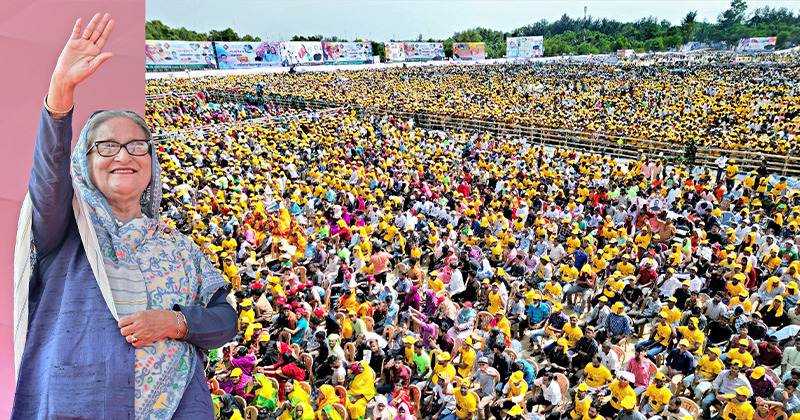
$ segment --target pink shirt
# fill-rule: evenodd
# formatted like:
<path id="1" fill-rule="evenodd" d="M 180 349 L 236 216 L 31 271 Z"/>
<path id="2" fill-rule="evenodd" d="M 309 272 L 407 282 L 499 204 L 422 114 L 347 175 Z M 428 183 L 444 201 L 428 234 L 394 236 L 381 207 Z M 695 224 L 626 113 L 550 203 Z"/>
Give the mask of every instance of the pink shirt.
<path id="1" fill-rule="evenodd" d="M 650 360 L 645 357 L 640 364 L 635 358 L 635 357 L 629 360 L 626 371 L 633 373 L 635 378 L 634 385 L 636 387 L 648 387 L 650 383 L 650 367 L 651 363 Z"/>
<path id="2" fill-rule="evenodd" d="M 380 252 L 370 257 L 370 262 L 373 266 L 374 270 L 373 271 L 373 275 L 377 275 L 387 271 L 387 263 L 391 256 L 391 255 L 385 252 Z"/>

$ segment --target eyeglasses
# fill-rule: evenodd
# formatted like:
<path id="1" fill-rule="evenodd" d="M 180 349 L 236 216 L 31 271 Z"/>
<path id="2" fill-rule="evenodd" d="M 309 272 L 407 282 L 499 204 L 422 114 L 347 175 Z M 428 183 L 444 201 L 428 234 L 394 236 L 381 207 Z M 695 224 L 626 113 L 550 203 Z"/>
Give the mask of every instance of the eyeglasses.
<path id="1" fill-rule="evenodd" d="M 121 144 L 112 140 L 96 141 L 87 151 L 87 156 L 95 148 L 101 157 L 113 157 L 117 155 L 123 146 L 130 156 L 143 156 L 149 153 L 151 144 L 148 140 L 132 140 L 125 144 Z"/>

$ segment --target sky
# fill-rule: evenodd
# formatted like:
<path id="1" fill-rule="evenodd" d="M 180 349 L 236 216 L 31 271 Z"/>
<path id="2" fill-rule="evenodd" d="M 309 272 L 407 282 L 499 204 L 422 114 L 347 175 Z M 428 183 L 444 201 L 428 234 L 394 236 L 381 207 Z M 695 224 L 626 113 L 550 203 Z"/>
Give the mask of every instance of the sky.
<path id="1" fill-rule="evenodd" d="M 445 39 L 462 30 L 477 27 L 484 27 L 508 32 L 542 19 L 556 20 L 565 13 L 573 17 L 581 17 L 585 5 L 589 16 L 605 17 L 627 22 L 651 15 L 678 24 L 688 11 L 696 10 L 700 21 L 716 22 L 717 15 L 729 7 L 730 0 L 668 0 L 593 0 L 465 1 L 461 0 L 393 1 L 339 1 L 193 0 L 146 0 L 146 20 L 159 20 L 171 27 L 183 27 L 200 32 L 231 27 L 240 35 L 249 34 L 260 37 L 265 41 L 287 41 L 294 35 L 311 35 L 336 36 L 350 40 L 358 38 L 383 42 L 393 39 L 402 40 L 416 39 L 419 33 L 425 38 Z M 747 0 L 748 12 L 763 6 L 791 8 L 796 14 L 800 6 L 799 1 L 763 1 Z"/>

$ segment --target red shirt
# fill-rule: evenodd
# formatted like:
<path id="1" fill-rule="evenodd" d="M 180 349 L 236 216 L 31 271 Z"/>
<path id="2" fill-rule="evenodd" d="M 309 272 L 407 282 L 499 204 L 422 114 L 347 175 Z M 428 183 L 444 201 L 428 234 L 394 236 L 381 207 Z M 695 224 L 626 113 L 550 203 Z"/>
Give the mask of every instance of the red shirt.
<path id="1" fill-rule="evenodd" d="M 642 267 L 639 272 L 640 277 L 637 284 L 647 284 L 652 282 L 657 279 L 657 275 L 654 269 L 647 269 L 646 267 Z"/>

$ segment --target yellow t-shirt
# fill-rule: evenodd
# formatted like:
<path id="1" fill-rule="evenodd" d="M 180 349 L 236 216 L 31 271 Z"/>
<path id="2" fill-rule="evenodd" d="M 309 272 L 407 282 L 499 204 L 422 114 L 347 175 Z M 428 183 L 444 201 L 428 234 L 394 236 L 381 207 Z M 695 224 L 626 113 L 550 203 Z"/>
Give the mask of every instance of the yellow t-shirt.
<path id="1" fill-rule="evenodd" d="M 727 297 L 731 298 L 729 297 L 737 296 L 745 289 L 744 285 L 740 282 L 739 283 L 735 285 L 731 282 L 726 283 L 726 289 Z"/>
<path id="2" fill-rule="evenodd" d="M 460 358 L 460 363 L 464 363 L 469 367 L 461 369 L 460 367 L 457 369 L 459 377 L 466 378 L 471 374 L 474 363 L 476 356 L 476 352 L 471 348 L 466 351 L 459 350 Z"/>
<path id="3" fill-rule="evenodd" d="M 573 327 L 568 323 L 564 325 L 563 330 L 567 339 L 568 345 L 570 347 L 575 346 L 576 342 L 583 336 L 583 333 L 579 326 Z"/>
<path id="4" fill-rule="evenodd" d="M 450 363 L 443 367 L 439 363 L 435 363 L 437 364 L 433 368 L 433 372 L 432 381 L 435 386 L 438 382 L 439 376 L 446 377 L 452 379 L 455 375 L 455 370 L 454 366 Z"/>
<path id="5" fill-rule="evenodd" d="M 616 270 L 621 272 L 622 275 L 626 277 L 627 276 L 633 275 L 635 268 L 630 262 L 626 263 L 619 262 L 616 267 Z"/>
<path id="6" fill-rule="evenodd" d="M 560 268 L 561 276 L 561 280 L 566 283 L 571 282 L 578 277 L 579 272 L 576 267 L 571 267 L 568 265 L 564 265 Z M 560 290 L 559 293 L 560 295 Z"/>
<path id="7" fill-rule="evenodd" d="M 490 292 L 488 299 L 489 301 L 489 306 L 486 310 L 494 316 L 502 307 L 502 299 L 499 293 Z"/>
<path id="8" fill-rule="evenodd" d="M 682 314 L 679 308 L 676 305 L 673 309 L 669 309 L 669 308 L 665 306 L 665 307 L 661 309 L 668 314 L 667 323 L 670 324 L 680 321 Z"/>
<path id="9" fill-rule="evenodd" d="M 551 282 L 547 282 L 544 287 L 544 292 L 543 297 L 551 302 L 556 303 L 557 299 L 556 298 L 561 296 L 562 290 L 561 285 L 557 283 L 553 285 Z"/>
<path id="10" fill-rule="evenodd" d="M 754 409 L 752 405 L 748 402 L 737 404 L 731 402 L 727 402 L 722 414 L 721 418 L 724 420 L 752 420 L 754 415 Z"/>
<path id="11" fill-rule="evenodd" d="M 709 359 L 708 355 L 704 355 L 698 363 L 699 373 L 701 375 L 706 379 L 714 378 L 724 369 L 724 365 L 720 359 L 718 358 L 713 361 Z"/>
<path id="12" fill-rule="evenodd" d="M 699 348 L 692 353 L 694 354 L 704 354 L 704 348 L 705 336 L 701 330 L 697 329 L 693 331 L 689 330 L 689 328 L 685 326 L 682 326 L 677 329 L 683 334 L 683 338 L 689 341 L 690 345 L 689 346 L 690 348 L 695 346 L 695 345 L 699 344 Z"/>
<path id="13" fill-rule="evenodd" d="M 751 367 L 753 364 L 753 358 L 751 354 L 746 350 L 742 352 L 739 348 L 730 350 L 727 355 L 727 360 L 731 361 L 735 360 L 739 360 L 745 368 Z"/>
<path id="14" fill-rule="evenodd" d="M 574 410 L 569 413 L 572 419 L 585 418 L 588 414 L 588 410 L 592 402 L 592 400 L 588 395 L 581 401 L 576 393 L 575 400 Z"/>
<path id="15" fill-rule="evenodd" d="M 613 377 L 609 369 L 602 365 L 596 368 L 590 363 L 585 367 L 584 372 L 587 376 L 586 381 L 587 386 L 593 388 L 597 388 L 601 386 L 607 382 L 613 379 Z"/>
<path id="16" fill-rule="evenodd" d="M 461 390 L 454 391 L 456 403 L 456 413 L 459 419 L 466 420 L 470 413 L 476 413 L 477 401 L 474 395 L 469 391 L 466 396 L 462 394 Z"/>
<path id="17" fill-rule="evenodd" d="M 608 388 L 611 392 L 611 403 L 612 407 L 618 410 L 622 409 L 621 402 L 624 398 L 629 397 L 635 398 L 635 392 L 630 384 L 623 388 L 620 386 L 618 381 L 615 381 L 609 385 Z"/>
<path id="18" fill-rule="evenodd" d="M 566 240 L 567 252 L 570 253 L 574 252 L 575 250 L 581 246 L 581 242 L 580 238 L 573 238 L 571 237 Z"/>
<path id="19" fill-rule="evenodd" d="M 656 410 L 667 404 L 672 396 L 672 394 L 668 387 L 664 386 L 658 388 L 655 384 L 651 384 L 647 389 L 644 394 L 650 398 L 649 403 L 655 411 Z"/>
<path id="20" fill-rule="evenodd" d="M 670 338 L 672 333 L 672 329 L 669 324 L 663 325 L 659 322 L 656 326 L 656 334 L 654 339 L 662 345 L 667 346 L 669 343 Z"/>

